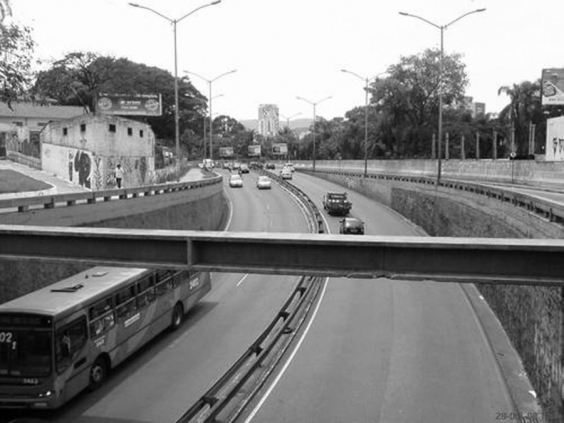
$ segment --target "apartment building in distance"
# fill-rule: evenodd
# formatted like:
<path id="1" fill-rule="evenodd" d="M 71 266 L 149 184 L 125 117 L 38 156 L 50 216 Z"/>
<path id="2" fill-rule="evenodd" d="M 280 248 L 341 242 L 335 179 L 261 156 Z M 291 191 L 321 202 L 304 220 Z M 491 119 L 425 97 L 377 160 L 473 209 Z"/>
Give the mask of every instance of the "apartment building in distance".
<path id="1" fill-rule="evenodd" d="M 271 104 L 263 104 L 259 106 L 258 113 L 258 133 L 266 138 L 276 136 L 279 130 L 279 110 L 277 105 Z"/>

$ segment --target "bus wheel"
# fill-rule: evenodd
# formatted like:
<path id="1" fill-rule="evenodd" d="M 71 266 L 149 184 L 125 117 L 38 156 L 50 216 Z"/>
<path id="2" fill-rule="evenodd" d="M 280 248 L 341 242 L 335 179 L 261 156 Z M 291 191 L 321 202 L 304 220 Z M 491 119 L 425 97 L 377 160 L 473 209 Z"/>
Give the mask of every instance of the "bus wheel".
<path id="1" fill-rule="evenodd" d="M 173 331 L 179 328 L 183 320 L 184 315 L 183 308 L 181 304 L 176 304 L 173 310 L 172 315 L 171 324 L 171 328 Z"/>
<path id="2" fill-rule="evenodd" d="M 106 360 L 102 357 L 98 357 L 93 364 L 90 371 L 90 383 L 89 387 L 92 391 L 96 389 L 102 385 L 106 378 L 108 373 L 108 364 Z"/>

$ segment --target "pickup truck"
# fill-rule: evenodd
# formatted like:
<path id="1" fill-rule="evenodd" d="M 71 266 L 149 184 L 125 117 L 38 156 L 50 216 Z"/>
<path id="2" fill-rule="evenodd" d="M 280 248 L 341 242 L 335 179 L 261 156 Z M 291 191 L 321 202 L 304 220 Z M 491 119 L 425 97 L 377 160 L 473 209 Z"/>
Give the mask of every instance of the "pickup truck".
<path id="1" fill-rule="evenodd" d="M 329 192 L 323 196 L 323 208 L 331 215 L 335 214 L 344 215 L 344 216 L 348 215 L 352 207 L 352 203 L 347 199 L 347 193 L 343 193 Z"/>

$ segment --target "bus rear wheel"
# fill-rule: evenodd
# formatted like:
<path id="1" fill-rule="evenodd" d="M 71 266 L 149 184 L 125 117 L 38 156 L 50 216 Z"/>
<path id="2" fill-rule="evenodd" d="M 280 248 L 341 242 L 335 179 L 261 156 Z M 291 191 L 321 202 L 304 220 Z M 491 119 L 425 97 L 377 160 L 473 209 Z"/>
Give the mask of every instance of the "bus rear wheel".
<path id="1" fill-rule="evenodd" d="M 90 382 L 89 389 L 94 390 L 101 386 L 106 379 L 108 374 L 109 367 L 106 359 L 102 357 L 98 357 L 93 364 L 90 371 Z"/>
<path id="2" fill-rule="evenodd" d="M 174 308 L 172 313 L 171 324 L 171 328 L 173 331 L 179 328 L 182 323 L 184 315 L 184 313 L 183 308 L 181 304 L 176 304 Z"/>

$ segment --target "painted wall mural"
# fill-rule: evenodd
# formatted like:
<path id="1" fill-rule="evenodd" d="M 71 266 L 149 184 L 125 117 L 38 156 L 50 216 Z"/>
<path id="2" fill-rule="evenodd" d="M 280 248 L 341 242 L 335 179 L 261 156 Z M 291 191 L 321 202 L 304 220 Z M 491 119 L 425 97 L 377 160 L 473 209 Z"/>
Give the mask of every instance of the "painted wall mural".
<path id="1" fill-rule="evenodd" d="M 100 156 L 96 156 L 93 161 L 94 165 L 93 172 L 92 171 L 93 188 L 96 190 L 100 190 L 105 188 L 103 182 L 103 171 L 102 167 L 103 163 L 102 159 Z"/>
<path id="2" fill-rule="evenodd" d="M 77 151 L 74 158 L 74 168 L 78 175 L 78 181 L 79 185 L 87 188 L 91 188 L 91 178 L 92 160 L 90 154 L 84 151 Z"/>

